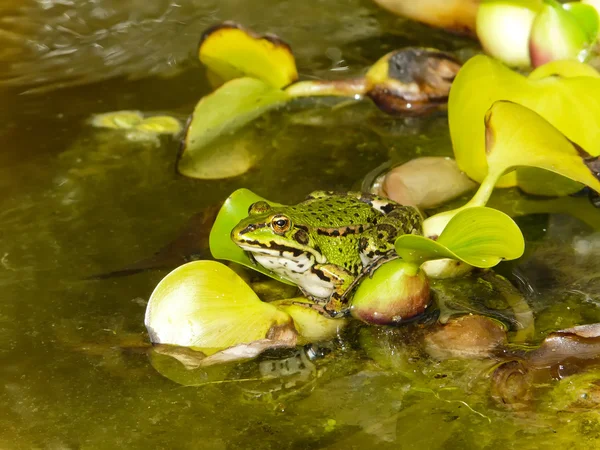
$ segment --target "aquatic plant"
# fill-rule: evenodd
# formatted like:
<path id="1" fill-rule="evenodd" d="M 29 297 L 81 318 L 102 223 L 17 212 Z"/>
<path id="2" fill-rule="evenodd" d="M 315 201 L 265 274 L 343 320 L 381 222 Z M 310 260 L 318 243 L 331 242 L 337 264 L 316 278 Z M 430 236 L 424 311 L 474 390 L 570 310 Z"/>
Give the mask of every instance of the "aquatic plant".
<path id="1" fill-rule="evenodd" d="M 495 187 L 517 185 L 529 192 L 552 195 L 573 193 L 585 185 L 600 192 L 600 183 L 589 166 L 592 156 L 598 154 L 595 120 L 597 107 L 589 93 L 600 89 L 600 76 L 587 66 L 576 62 L 556 62 L 540 67 L 526 78 L 483 55 L 470 60 L 459 73 L 450 91 L 449 113 L 450 131 L 459 168 L 481 183 L 473 198 L 462 207 L 426 218 L 423 225 L 424 235 L 401 235 L 394 244 L 399 259 L 385 262 L 373 268 L 370 274 L 359 279 L 347 312 L 364 322 L 379 324 L 401 323 L 423 313 L 429 305 L 429 277 L 459 276 L 474 267 L 490 269 L 503 260 L 518 259 L 524 252 L 524 236 L 511 218 L 498 210 L 485 207 Z M 200 59 L 208 66 L 210 80 L 221 87 L 200 101 L 188 126 L 179 167 L 193 177 L 206 170 L 206 161 L 219 153 L 210 146 L 219 137 L 241 127 L 267 110 L 283 105 L 295 97 L 309 95 L 368 95 L 382 109 L 394 112 L 407 110 L 406 80 L 394 76 L 395 66 L 402 58 L 409 64 L 419 59 L 418 68 L 431 68 L 431 85 L 442 86 L 453 79 L 455 66 L 431 66 L 432 57 L 425 51 L 408 50 L 399 60 L 400 53 L 390 53 L 373 65 L 364 78 L 347 82 L 296 81 L 297 73 L 289 48 L 274 36 L 258 36 L 232 23 L 208 31 L 199 48 Z M 218 352 L 219 358 L 250 357 L 267 348 L 330 338 L 340 329 L 335 320 L 319 314 L 319 305 L 307 299 L 283 299 L 269 304 L 269 314 L 249 314 L 261 318 L 260 336 L 248 336 L 242 333 L 222 343 L 229 353 Z M 215 321 L 221 313 L 225 323 L 243 320 L 243 314 L 236 310 L 231 318 L 226 317 L 230 300 L 251 309 L 262 303 L 248 285 L 238 277 L 232 284 L 217 282 L 206 266 L 187 266 L 183 280 L 173 272 L 162 282 L 170 287 L 155 290 L 150 305 L 168 305 L 184 302 L 208 306 L 220 288 L 224 307 L 206 306 Z M 214 258 L 237 263 L 284 283 L 290 282 L 258 264 L 230 239 L 231 229 L 247 215 L 250 204 L 261 201 L 277 205 L 245 189 L 238 189 L 226 200 L 218 214 L 210 234 L 210 249 Z M 178 322 L 148 313 L 146 323 L 155 342 L 205 348 L 162 338 Z M 272 329 L 286 329 L 285 338 L 269 338 Z M 193 317 L 199 310 L 188 316 L 182 330 L 199 321 Z M 189 332 L 185 340 L 201 338 L 208 328 L 201 328 L 200 336 Z M 157 317 L 165 333 L 157 333 L 152 317 Z M 423 102 L 424 110 L 436 102 L 428 95 Z M 583 120 L 577 115 L 585 106 L 587 114 Z M 226 267 L 218 264 L 214 269 L 220 274 Z M 243 52 L 236 51 L 234 43 L 240 43 Z M 421 100 L 411 97 L 417 106 Z M 471 95 L 474 89 L 482 95 Z"/>
<path id="2" fill-rule="evenodd" d="M 232 22 L 226 22 L 205 31 L 198 50 L 200 61 L 206 66 L 207 77 L 217 89 L 202 98 L 196 106 L 186 129 L 177 166 L 179 172 L 192 178 L 210 179 L 232 177 L 246 172 L 253 165 L 253 156 L 243 148 L 219 145 L 218 139 L 230 135 L 266 112 L 282 106 L 297 98 L 323 96 L 345 97 L 356 100 L 368 97 L 382 110 L 392 114 L 414 115 L 425 114 L 445 107 L 451 83 L 460 67 L 460 63 L 450 54 L 431 49 L 409 48 L 388 53 L 373 65 L 364 77 L 341 80 L 313 80 L 299 81 L 294 57 L 289 46 L 275 35 L 259 35 Z"/>
<path id="3" fill-rule="evenodd" d="M 526 67 L 531 65 L 537 67 L 550 61 L 570 59 L 584 61 L 589 57 L 590 48 L 596 43 L 600 24 L 598 13 L 595 7 L 585 2 L 571 2 L 562 4 L 555 0 L 483 0 L 477 12 L 476 25 L 477 35 L 485 51 L 489 54 L 512 66 Z"/>

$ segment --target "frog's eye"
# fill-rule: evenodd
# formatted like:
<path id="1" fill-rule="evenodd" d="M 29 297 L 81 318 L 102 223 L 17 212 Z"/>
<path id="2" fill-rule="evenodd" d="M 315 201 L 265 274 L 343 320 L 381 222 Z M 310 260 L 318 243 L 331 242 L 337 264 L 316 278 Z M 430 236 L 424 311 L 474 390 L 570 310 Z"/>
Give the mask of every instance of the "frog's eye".
<path id="1" fill-rule="evenodd" d="M 283 234 L 284 233 L 290 229 L 291 224 L 290 219 L 285 216 L 281 215 L 277 215 L 273 217 L 271 221 L 272 227 L 275 232 L 279 234 Z"/>
<path id="2" fill-rule="evenodd" d="M 271 208 L 270 206 L 267 202 L 263 201 L 259 201 L 254 203 L 249 207 L 248 212 L 249 215 L 261 214 L 266 212 Z"/>

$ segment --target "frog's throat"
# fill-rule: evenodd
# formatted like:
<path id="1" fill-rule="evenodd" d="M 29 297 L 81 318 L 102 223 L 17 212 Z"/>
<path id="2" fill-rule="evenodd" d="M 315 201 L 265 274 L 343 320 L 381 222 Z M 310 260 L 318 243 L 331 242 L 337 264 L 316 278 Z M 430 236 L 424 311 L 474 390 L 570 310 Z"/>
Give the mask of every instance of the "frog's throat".
<path id="1" fill-rule="evenodd" d="M 247 244 L 243 241 L 236 244 L 244 250 L 256 255 L 260 255 L 278 257 L 282 257 L 292 259 L 298 258 L 304 254 L 311 254 L 316 262 L 322 264 L 327 262 L 326 257 L 317 250 L 319 249 L 307 247 L 303 249 L 298 249 L 279 244 L 272 242 L 268 244 L 260 243 L 259 241 L 251 240 Z"/>

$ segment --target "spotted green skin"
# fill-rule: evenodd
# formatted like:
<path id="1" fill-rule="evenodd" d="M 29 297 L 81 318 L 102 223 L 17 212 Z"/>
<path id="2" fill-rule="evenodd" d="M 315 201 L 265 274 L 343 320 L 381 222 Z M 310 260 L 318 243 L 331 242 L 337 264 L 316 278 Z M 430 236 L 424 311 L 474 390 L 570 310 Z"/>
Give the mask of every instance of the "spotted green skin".
<path id="1" fill-rule="evenodd" d="M 249 216 L 241 221 L 231 232 L 231 239 L 243 249 L 251 253 L 257 263 L 298 285 L 305 295 L 323 305 L 323 309 L 333 317 L 347 313 L 351 289 L 356 278 L 373 262 L 394 251 L 394 242 L 400 234 L 422 234 L 422 217 L 415 208 L 398 204 L 390 200 L 368 194 L 356 192 L 342 193 L 315 191 L 304 201 L 294 206 L 270 206 L 265 202 L 257 202 L 250 207 Z M 283 220 L 289 225 L 284 231 L 274 224 L 278 220 Z"/>

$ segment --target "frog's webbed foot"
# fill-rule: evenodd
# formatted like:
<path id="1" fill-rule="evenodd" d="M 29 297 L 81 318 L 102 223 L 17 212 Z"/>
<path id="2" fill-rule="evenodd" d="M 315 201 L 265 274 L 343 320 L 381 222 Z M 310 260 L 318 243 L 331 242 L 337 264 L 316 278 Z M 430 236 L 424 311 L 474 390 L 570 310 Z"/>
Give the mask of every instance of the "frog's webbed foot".
<path id="1" fill-rule="evenodd" d="M 325 308 L 329 305 L 331 299 L 329 299 L 325 302 L 323 302 L 323 299 L 315 298 L 301 288 L 300 289 L 305 297 L 313 301 L 315 303 L 308 304 L 300 302 L 297 303 L 298 305 L 312 309 L 318 312 L 322 315 L 327 316 L 333 318 L 339 318 L 347 315 L 347 311 L 343 311 L 339 312 L 334 310 L 329 310 Z"/>
<path id="2" fill-rule="evenodd" d="M 346 295 L 355 278 L 354 275 L 342 267 L 332 264 L 316 264 L 312 269 L 315 274 L 324 281 L 332 284 L 333 291 L 323 309 L 330 317 L 338 317 L 347 314 L 348 310 L 348 296 Z"/>

